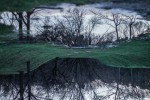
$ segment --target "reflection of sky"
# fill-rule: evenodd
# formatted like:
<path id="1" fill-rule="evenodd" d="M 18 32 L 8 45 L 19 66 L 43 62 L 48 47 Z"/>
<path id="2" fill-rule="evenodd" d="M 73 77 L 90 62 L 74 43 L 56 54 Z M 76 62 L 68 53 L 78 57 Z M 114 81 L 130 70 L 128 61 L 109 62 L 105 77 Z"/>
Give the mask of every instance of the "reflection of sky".
<path id="1" fill-rule="evenodd" d="M 43 26 L 45 17 L 48 17 L 53 20 L 50 21 L 54 21 L 49 23 L 55 23 L 55 21 L 54 17 L 62 18 L 60 17 L 65 14 L 65 16 L 68 9 L 72 9 L 76 7 L 76 6 L 73 4 L 68 4 L 64 3 L 62 4 L 57 5 L 57 7 L 61 7 L 64 8 L 62 11 L 58 10 L 52 10 L 48 9 L 44 10 L 37 10 L 37 12 L 36 12 L 32 15 L 32 19 L 34 18 L 38 18 L 39 20 L 31 20 L 31 33 L 34 34 L 39 34 L 39 30 L 43 29 L 42 28 L 41 26 Z M 101 3 L 103 4 L 92 4 L 80 6 L 77 7 L 78 8 L 82 10 L 86 13 L 84 23 L 86 25 L 88 21 L 88 19 L 89 19 L 95 14 L 91 13 L 91 11 L 98 12 L 99 12 L 110 17 L 111 17 L 111 13 L 120 13 L 122 14 L 132 16 L 130 15 L 138 16 L 136 17 L 140 18 L 142 17 L 135 12 L 127 10 L 121 9 L 113 9 L 105 10 L 100 8 L 107 5 L 105 4 Z M 103 24 L 97 26 L 93 32 L 92 33 L 98 34 L 102 34 L 106 32 L 106 31 L 109 32 L 115 31 L 113 30 L 115 29 L 111 27 L 103 21 Z M 110 22 L 108 23 L 112 24 L 114 23 Z M 8 15 L 12 16 L 11 14 Z M 4 15 L 3 17 L 5 18 Z M 10 22 L 5 22 L 8 23 Z M 25 28 L 24 30 L 26 30 Z M 17 24 L 16 25 L 17 27 Z"/>

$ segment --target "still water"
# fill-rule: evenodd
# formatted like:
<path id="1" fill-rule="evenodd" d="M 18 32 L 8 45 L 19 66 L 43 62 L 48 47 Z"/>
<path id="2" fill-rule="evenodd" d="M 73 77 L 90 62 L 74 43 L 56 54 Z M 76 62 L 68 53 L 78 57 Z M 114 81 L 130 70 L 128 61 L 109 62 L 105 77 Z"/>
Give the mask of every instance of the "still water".
<path id="1" fill-rule="evenodd" d="M 31 88 L 32 100 L 149 100 L 150 96 L 150 78 L 149 80 L 150 70 L 148 69 L 144 69 L 140 68 L 136 69 L 120 68 L 115 68 L 103 65 L 98 61 L 96 59 L 84 58 L 58 58 L 56 64 L 56 59 L 54 59 L 42 65 L 38 68 L 35 70 L 31 72 Z M 19 96 L 19 77 L 18 75 L 14 75 L 4 76 L 0 76 L 1 81 L 0 86 L 1 84 L 0 100 L 14 100 L 15 97 L 18 100 Z M 25 100 L 28 98 L 27 93 L 28 93 L 27 82 L 27 77 L 25 74 L 24 79 L 24 96 Z"/>

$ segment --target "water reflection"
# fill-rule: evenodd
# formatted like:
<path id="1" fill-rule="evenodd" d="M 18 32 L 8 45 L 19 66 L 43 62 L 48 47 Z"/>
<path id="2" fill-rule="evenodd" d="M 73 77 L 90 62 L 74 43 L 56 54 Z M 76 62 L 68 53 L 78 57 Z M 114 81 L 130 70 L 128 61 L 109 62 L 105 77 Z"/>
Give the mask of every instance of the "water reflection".
<path id="1" fill-rule="evenodd" d="M 150 88 L 149 84 L 150 84 L 149 74 L 150 70 L 142 68 L 138 69 L 116 68 L 109 67 L 102 64 L 98 61 L 96 59 L 84 58 L 56 58 L 42 65 L 37 69 L 33 71 L 32 72 L 31 79 L 32 93 L 31 91 L 32 100 L 87 100 L 148 100 L 150 95 Z M 6 75 L 0 76 L 1 80 L 1 100 L 5 100 L 7 99 L 14 100 L 19 98 L 19 76 L 17 75 L 12 75 L 4 76 Z M 27 95 L 28 91 L 27 86 L 27 77 L 25 74 L 24 79 L 24 98 L 27 99 Z"/>

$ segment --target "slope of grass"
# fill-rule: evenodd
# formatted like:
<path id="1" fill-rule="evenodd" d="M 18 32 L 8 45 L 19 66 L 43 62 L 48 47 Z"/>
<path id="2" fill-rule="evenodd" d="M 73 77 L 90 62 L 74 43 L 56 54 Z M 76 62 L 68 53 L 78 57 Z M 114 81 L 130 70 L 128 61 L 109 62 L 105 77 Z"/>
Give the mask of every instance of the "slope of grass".
<path id="1" fill-rule="evenodd" d="M 95 58 L 97 59 L 104 64 L 110 66 L 115 67 L 119 67 L 138 68 L 149 68 L 150 66 L 150 42 L 148 41 L 141 41 L 143 42 L 138 41 L 140 42 L 123 43 L 118 46 L 119 47 L 108 49 L 68 49 L 61 47 L 55 47 L 49 44 L 22 44 L 4 45 L 0 45 L 0 73 L 2 74 L 15 73 L 18 71 L 22 70 L 26 70 L 26 61 L 30 60 L 31 62 L 32 69 L 34 69 L 41 65 L 42 64 L 56 57 L 78 57 Z"/>

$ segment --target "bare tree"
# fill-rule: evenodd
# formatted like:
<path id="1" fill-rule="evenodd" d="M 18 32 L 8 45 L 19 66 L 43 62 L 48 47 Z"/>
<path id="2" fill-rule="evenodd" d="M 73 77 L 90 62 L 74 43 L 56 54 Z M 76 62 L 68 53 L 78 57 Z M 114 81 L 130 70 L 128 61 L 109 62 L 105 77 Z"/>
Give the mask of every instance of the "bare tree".
<path id="1" fill-rule="evenodd" d="M 118 13 L 113 13 L 109 16 L 110 15 L 104 15 L 100 13 L 98 13 L 92 12 L 95 14 L 99 16 L 99 17 L 110 21 L 114 23 L 111 23 L 107 21 L 106 22 L 106 23 L 114 28 L 115 28 L 116 36 L 118 42 L 119 39 L 119 25 L 122 24 L 123 20 L 124 21 L 123 15 Z"/>
<path id="2" fill-rule="evenodd" d="M 129 39 L 132 39 L 133 33 L 133 28 L 134 24 L 136 21 L 136 16 L 131 15 L 133 16 L 122 15 L 126 17 L 126 21 L 125 19 L 126 24 L 130 25 L 129 26 Z"/>
<path id="3" fill-rule="evenodd" d="M 18 22 L 19 26 L 19 40 L 23 40 L 23 30 L 22 32 L 23 28 L 23 24 L 26 26 L 27 30 L 27 39 L 29 39 L 30 31 L 30 16 L 34 13 L 35 9 L 31 9 L 33 10 L 26 12 L 26 15 L 24 15 L 24 12 L 12 12 L 12 13 L 15 17 Z"/>
<path id="4" fill-rule="evenodd" d="M 49 41 L 54 43 L 58 42 L 56 43 L 61 42 L 61 37 L 63 33 L 63 31 L 61 25 L 58 23 L 56 23 L 52 22 L 52 21 L 49 17 L 45 17 L 45 19 L 43 23 L 43 28 L 42 29 L 38 29 L 38 31 L 41 33 L 39 34 L 35 37 L 39 40 L 45 41 Z"/>
<path id="5" fill-rule="evenodd" d="M 129 34 L 128 30 L 129 28 L 127 24 L 126 23 L 122 25 L 121 24 L 120 31 L 125 39 L 128 39 Z"/>
<path id="6" fill-rule="evenodd" d="M 141 21 L 137 21 L 139 22 L 134 23 L 134 29 L 137 35 L 144 33 L 145 31 L 148 27 L 149 26 L 145 23 Z"/>
<path id="7" fill-rule="evenodd" d="M 77 46 L 80 45 L 81 42 L 78 42 L 85 37 L 82 35 L 82 34 L 84 30 L 84 26 L 83 22 L 85 17 L 85 15 L 84 11 L 79 10 L 78 8 L 73 8 L 75 9 L 70 9 L 68 10 L 66 15 L 63 15 L 63 19 L 59 20 L 61 19 L 55 18 L 57 19 L 57 23 L 59 23 L 59 25 L 61 28 L 62 30 L 63 28 L 63 32 L 62 36 L 64 40 L 68 42 L 68 45 L 73 45 Z"/>
<path id="8" fill-rule="evenodd" d="M 83 30 L 83 23 L 85 15 L 84 11 L 78 10 L 80 9 L 75 8 L 75 9 L 72 10 L 74 11 L 69 10 L 68 13 L 70 13 L 71 17 L 70 15 L 70 19 L 72 20 L 72 24 L 75 25 L 73 27 L 75 30 L 77 36 L 79 36 Z"/>
<path id="9" fill-rule="evenodd" d="M 101 48 L 105 48 L 107 44 L 112 43 L 114 39 L 114 35 L 115 31 L 111 32 L 106 31 L 103 35 L 99 35 L 97 38 L 98 42 L 97 40 L 97 46 L 98 44 Z"/>
<path id="10" fill-rule="evenodd" d="M 57 24 L 58 24 L 62 32 L 61 31 L 62 42 L 68 45 L 69 46 L 71 46 L 73 41 L 73 37 L 75 36 L 74 28 L 72 27 L 72 23 L 66 16 L 65 18 L 60 20 L 59 18 L 54 18 L 57 20 Z"/>
<path id="11" fill-rule="evenodd" d="M 97 26 L 97 25 L 101 24 L 100 20 L 102 20 L 97 18 L 98 17 L 91 17 L 93 18 L 89 19 L 87 26 L 85 28 L 86 34 L 85 34 L 88 39 L 88 45 L 91 45 L 92 39 L 93 34 L 92 33 Z"/>
<path id="12" fill-rule="evenodd" d="M 122 23 L 123 19 L 121 14 L 112 14 L 112 18 L 106 17 L 108 20 L 112 21 L 114 25 L 110 25 L 114 27 L 116 32 L 117 40 L 119 40 L 119 32 L 118 28 L 121 23 Z"/>

